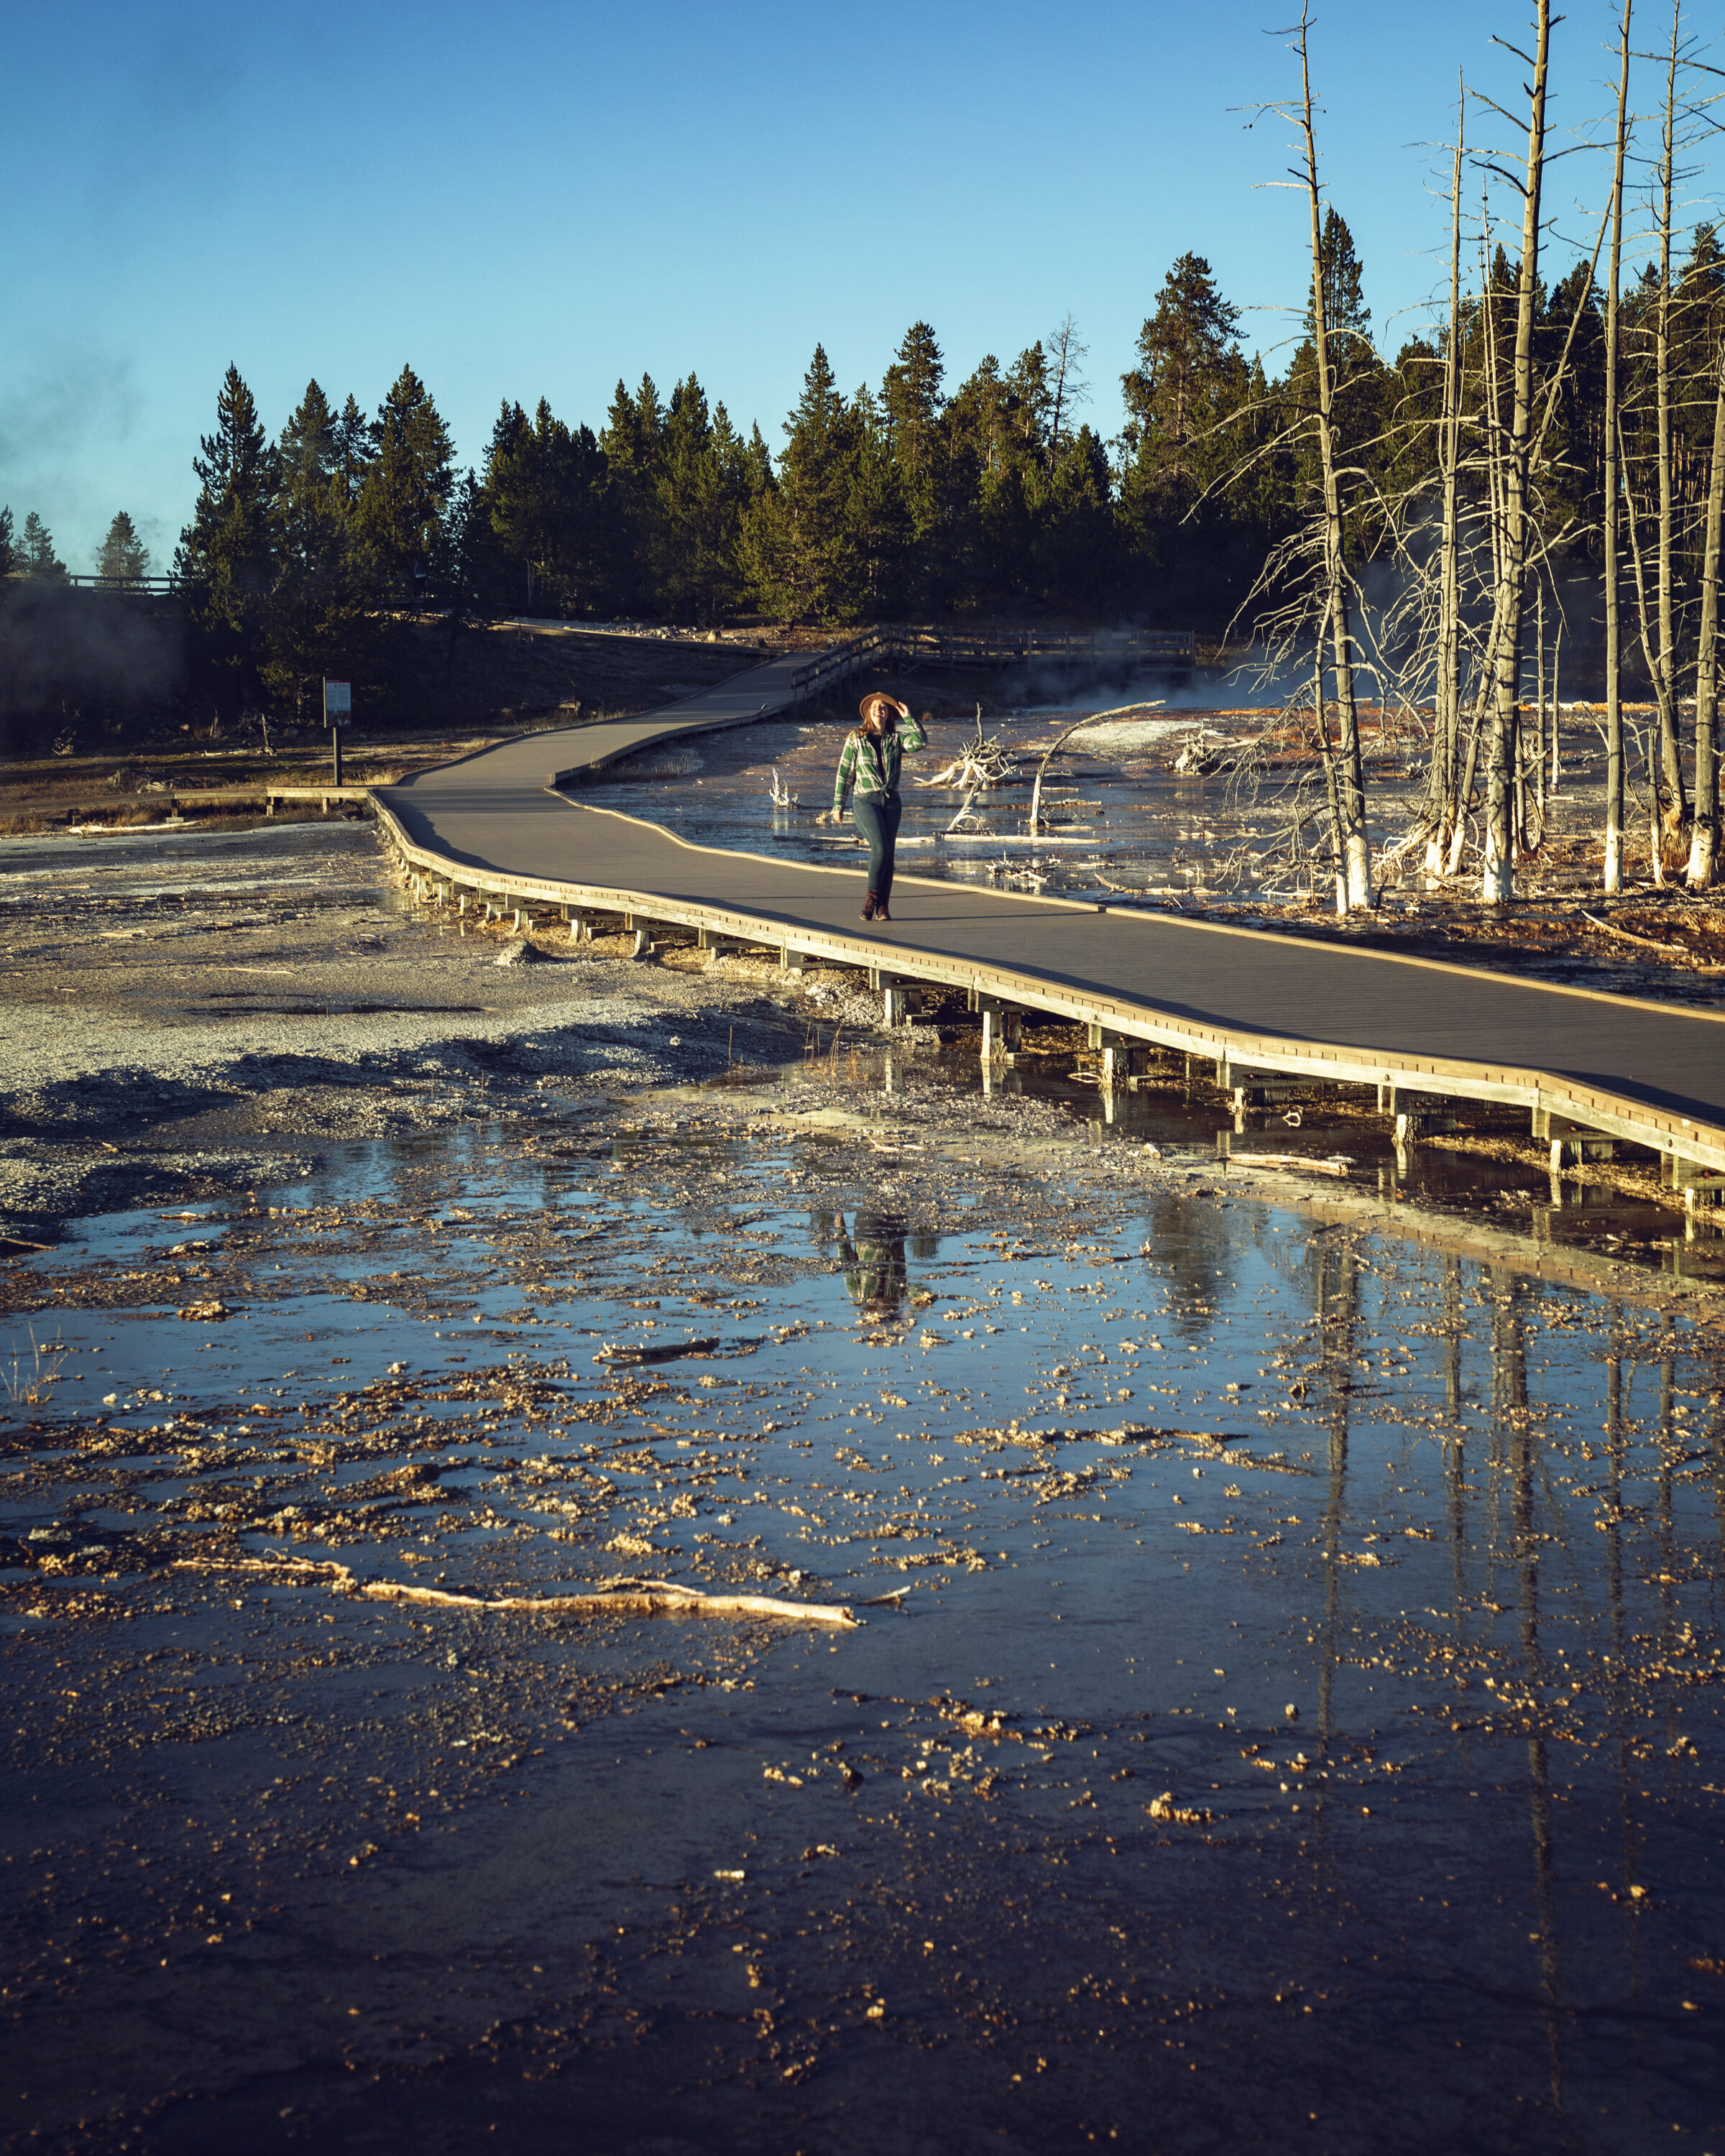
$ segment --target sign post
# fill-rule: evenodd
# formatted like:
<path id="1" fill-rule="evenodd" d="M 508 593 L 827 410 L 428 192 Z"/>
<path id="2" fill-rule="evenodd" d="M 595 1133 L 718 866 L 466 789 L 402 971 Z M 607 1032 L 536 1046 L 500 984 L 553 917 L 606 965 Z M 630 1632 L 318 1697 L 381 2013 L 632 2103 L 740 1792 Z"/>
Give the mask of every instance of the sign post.
<path id="1" fill-rule="evenodd" d="M 324 679 L 323 695 L 326 722 L 331 730 L 333 784 L 339 787 L 343 783 L 341 730 L 350 723 L 352 710 L 351 682 Z"/>

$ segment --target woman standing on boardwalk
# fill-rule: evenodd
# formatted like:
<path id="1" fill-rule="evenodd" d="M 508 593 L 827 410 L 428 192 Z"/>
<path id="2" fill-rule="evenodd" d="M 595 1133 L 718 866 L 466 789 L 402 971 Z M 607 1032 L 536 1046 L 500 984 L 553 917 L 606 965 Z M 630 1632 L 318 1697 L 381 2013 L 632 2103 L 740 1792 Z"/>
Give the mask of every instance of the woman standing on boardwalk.
<path id="1" fill-rule="evenodd" d="M 896 840 L 902 813 L 899 784 L 902 754 L 927 746 L 922 726 L 903 703 L 875 691 L 861 700 L 860 724 L 846 738 L 835 781 L 833 820 L 840 821 L 854 792 L 854 817 L 870 848 L 868 888 L 860 916 L 864 920 L 891 921 L 889 903 L 894 873 Z"/>

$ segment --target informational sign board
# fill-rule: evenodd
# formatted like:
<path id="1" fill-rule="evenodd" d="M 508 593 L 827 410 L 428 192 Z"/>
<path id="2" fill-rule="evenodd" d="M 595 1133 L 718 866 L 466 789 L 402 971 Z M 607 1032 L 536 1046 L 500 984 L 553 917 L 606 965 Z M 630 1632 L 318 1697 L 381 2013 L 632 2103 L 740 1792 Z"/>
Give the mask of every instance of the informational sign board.
<path id="1" fill-rule="evenodd" d="M 346 726 L 351 722 L 352 706 L 351 682 L 326 679 L 323 683 L 324 701 L 326 724 L 334 726 Z"/>

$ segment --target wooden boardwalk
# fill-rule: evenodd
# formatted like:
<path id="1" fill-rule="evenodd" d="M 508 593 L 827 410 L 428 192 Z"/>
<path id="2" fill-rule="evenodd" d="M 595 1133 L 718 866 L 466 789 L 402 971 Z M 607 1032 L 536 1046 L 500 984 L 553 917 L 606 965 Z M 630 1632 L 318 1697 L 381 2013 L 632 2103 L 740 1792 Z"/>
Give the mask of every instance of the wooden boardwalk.
<path id="1" fill-rule="evenodd" d="M 633 750 L 789 709 L 802 655 L 761 665 L 705 694 L 639 717 L 507 742 L 375 793 L 382 822 L 406 868 L 435 895 L 581 916 L 604 913 L 646 932 L 659 922 L 777 951 L 793 967 L 806 954 L 868 967 L 892 1018 L 908 983 L 963 986 L 994 1020 L 994 1042 L 1017 1011 L 1040 1010 L 1088 1024 L 1107 1075 L 1122 1075 L 1135 1043 L 1148 1042 L 1212 1059 L 1225 1083 L 1276 1071 L 1379 1086 L 1386 1109 L 1415 1112 L 1423 1098 L 1475 1098 L 1526 1105 L 1536 1134 L 1558 1147 L 1579 1132 L 1634 1141 L 1661 1154 L 1668 1181 L 1708 1199 L 1725 1168 L 1725 1015 L 1543 984 L 1470 968 L 1060 899 L 1039 899 L 900 874 L 888 927 L 861 923 L 860 867 L 831 868 L 687 844 L 655 824 L 582 805 L 556 789 Z"/>

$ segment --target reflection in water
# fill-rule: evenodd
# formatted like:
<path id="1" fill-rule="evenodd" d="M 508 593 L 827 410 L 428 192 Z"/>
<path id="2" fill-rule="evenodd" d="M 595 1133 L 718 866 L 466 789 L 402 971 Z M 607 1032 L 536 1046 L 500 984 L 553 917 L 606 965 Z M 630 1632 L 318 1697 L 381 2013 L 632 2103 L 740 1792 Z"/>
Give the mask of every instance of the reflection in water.
<path id="1" fill-rule="evenodd" d="M 1539 1563 L 1543 1535 L 1536 1516 L 1535 1466 L 1538 1450 L 1534 1415 L 1529 1403 L 1523 1281 L 1501 1270 L 1492 1272 L 1489 1291 L 1492 1308 L 1493 1459 L 1507 1473 L 1512 1527 L 1510 1553 L 1517 1583 L 1522 1686 L 1529 1702 L 1543 1702 L 1546 1690 L 1539 1626 Z M 1563 2104 L 1557 1919 L 1553 1886 L 1552 1799 L 1547 1741 L 1537 1725 L 1527 1734 L 1528 1784 L 1539 1967 L 1545 2006 L 1547 2048 L 1553 2105 L 1561 2112 Z"/>
<path id="2" fill-rule="evenodd" d="M 855 1214 L 854 1231 L 847 1233 L 842 1214 L 837 1218 L 836 1230 L 846 1288 L 863 1317 L 879 1323 L 898 1315 L 907 1289 L 906 1233 L 903 1217 L 895 1213 L 860 1211 Z"/>
<path id="3" fill-rule="evenodd" d="M 1195 1208 L 1172 1193 L 1158 1193 L 1149 1207 L 1147 1250 L 1156 1265 L 1165 1274 L 1173 1304 L 1168 1320 L 1182 1337 L 1194 1342 L 1202 1342 L 1213 1329 L 1219 1291 L 1225 1286 L 1224 1270 L 1233 1255 L 1230 1222 L 1218 1209 Z"/>
<path id="4" fill-rule="evenodd" d="M 462 1141 L 354 1156 L 304 1215 L 211 1224 L 208 1286 L 251 1307 L 175 1372 L 174 1424 L 143 1389 L 165 1350 L 149 1291 L 186 1229 L 151 1213 L 116 1228 L 103 1250 L 138 1307 L 59 1297 L 59 1322 L 107 1406 L 76 1447 L 19 1431 L 12 1458 L 15 1608 L 0 1693 L 16 1760 L 42 1774 L 39 1879 L 17 1924 L 34 1992 L 23 2033 L 82 2059 L 171 1953 L 146 1892 L 171 1874 L 190 1910 L 214 1885 L 254 1914 L 256 1872 L 187 1826 L 164 1727 L 193 1731 L 208 1820 L 257 1839 L 273 1953 L 223 1963 L 239 2028 L 327 2055 L 298 1994 L 323 1991 L 331 1948 L 378 1974 L 382 2005 L 340 2040 L 387 2060 L 406 2025 L 445 2055 L 506 2015 L 543 2051 L 523 2087 L 622 2068 L 605 2033 L 614 2003 L 644 2076 L 791 2090 L 809 2115 L 769 2123 L 757 2145 L 846 2147 L 842 2090 L 901 2103 L 879 2145 L 1088 2147 L 1231 2148 L 1618 2156 L 1707 2124 L 1718 1968 L 1719 1588 L 1725 1464 L 1717 1335 L 1674 1318 L 1292 1211 L 1132 1188 L 1059 1208 L 1045 1240 L 972 1223 L 932 1236 L 949 1188 L 889 1208 L 860 1176 L 806 1189 L 821 1156 L 770 1137 L 752 1160 L 726 1152 L 723 1217 L 687 1219 L 690 1154 L 526 1159 Z M 823 1641 L 665 1626 L 609 1638 L 265 1586 L 285 1558 L 536 1594 L 614 1568 L 619 1548 L 701 1584 L 867 1603 L 869 1622 Z M 410 1952 L 394 1896 L 447 1859 L 379 1807 L 380 1790 L 533 1894 L 422 1895 Z M 638 1325 L 643 1344 L 721 1333 L 738 1353 L 623 1378 L 590 1348 Z M 650 1661 L 650 1691 L 585 1724 L 558 1702 L 621 1647 Z M 86 1802 L 91 1748 L 134 1727 L 130 1812 L 110 1830 Z M 321 1901 L 334 1804 L 375 1842 L 337 1917 Z M 399 1718 L 356 1721 L 354 1686 L 402 1686 Z M 210 1962 L 187 1960 L 170 2000 L 194 2030 Z M 953 1323 L 910 1326 L 910 1264 Z M 178 1537 L 227 1566 L 160 1578 Z M 219 1686 L 262 1719 L 218 1727 L 208 1705 Z M 737 2146 L 651 2117 L 662 2145 Z M 426 1223 L 438 1223 L 434 1302 L 424 1307 Z"/>

